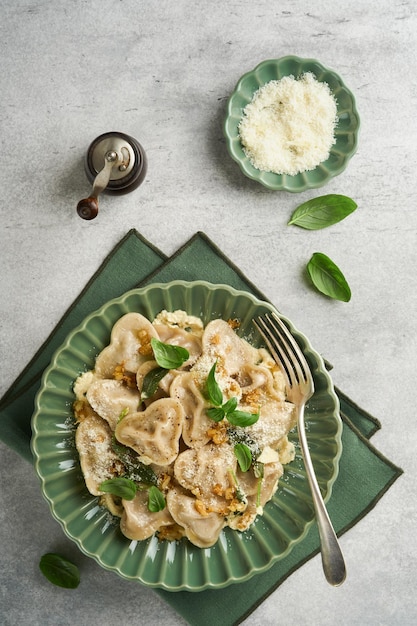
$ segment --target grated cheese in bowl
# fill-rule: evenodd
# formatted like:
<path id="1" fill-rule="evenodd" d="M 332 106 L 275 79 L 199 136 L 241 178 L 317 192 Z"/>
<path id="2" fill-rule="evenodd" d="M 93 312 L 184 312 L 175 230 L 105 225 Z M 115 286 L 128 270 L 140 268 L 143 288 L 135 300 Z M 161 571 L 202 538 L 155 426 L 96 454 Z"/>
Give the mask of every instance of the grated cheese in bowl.
<path id="1" fill-rule="evenodd" d="M 259 170 L 281 174 L 295 175 L 308 170 L 312 170 L 329 157 L 331 147 L 335 142 L 334 132 L 337 122 L 337 103 L 327 83 L 317 81 L 312 72 L 306 72 L 297 79 L 290 75 L 278 80 L 271 80 L 256 91 L 251 101 L 245 108 L 238 129 L 241 142 L 245 153 L 255 168 Z"/>

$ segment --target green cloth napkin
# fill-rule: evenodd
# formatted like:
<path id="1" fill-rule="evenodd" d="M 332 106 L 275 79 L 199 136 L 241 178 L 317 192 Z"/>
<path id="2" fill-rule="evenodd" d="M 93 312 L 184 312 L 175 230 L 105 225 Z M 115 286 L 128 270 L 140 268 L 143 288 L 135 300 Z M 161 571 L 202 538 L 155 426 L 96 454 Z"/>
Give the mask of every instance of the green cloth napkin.
<path id="1" fill-rule="evenodd" d="M 132 229 L 111 252 L 66 313 L 48 338 L 0 401 L 0 439 L 27 460 L 32 461 L 30 449 L 30 421 L 43 370 L 47 367 L 55 350 L 62 344 L 68 333 L 90 313 L 109 300 L 133 288 L 156 282 L 168 282 L 175 279 L 198 280 L 227 284 L 241 290 L 247 290 L 262 300 L 268 300 L 217 247 L 205 234 L 197 233 L 179 250 L 169 258 L 143 238 L 137 231 Z M 381 426 L 379 422 L 337 389 L 340 401 L 343 424 L 343 449 L 338 476 L 328 508 L 337 533 L 344 533 L 370 511 L 403 471 L 377 451 L 368 440 Z M 304 540 L 297 545 L 286 558 L 279 561 L 266 572 L 255 576 L 247 582 L 232 585 L 220 590 L 210 590 L 196 593 L 184 592 L 171 593 L 163 590 L 154 590 L 162 597 L 192 626 L 210 626 L 214 623 L 230 626 L 240 623 L 275 589 L 294 571 L 320 551 L 317 529 L 313 526 Z"/>

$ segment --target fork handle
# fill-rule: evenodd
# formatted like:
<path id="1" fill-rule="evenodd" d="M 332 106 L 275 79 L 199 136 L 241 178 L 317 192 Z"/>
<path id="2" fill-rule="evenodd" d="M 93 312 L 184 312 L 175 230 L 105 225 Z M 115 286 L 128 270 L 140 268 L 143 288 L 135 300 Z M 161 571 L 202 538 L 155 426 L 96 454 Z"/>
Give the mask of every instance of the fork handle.
<path id="1" fill-rule="evenodd" d="M 298 433 L 308 479 L 311 490 L 321 544 L 321 553 L 323 569 L 326 578 L 329 583 L 334 586 L 338 586 L 342 584 L 346 577 L 346 568 L 344 558 L 335 532 L 330 519 L 317 481 L 309 450 L 305 431 L 304 414 L 304 405 L 297 407 L 298 429 Z"/>

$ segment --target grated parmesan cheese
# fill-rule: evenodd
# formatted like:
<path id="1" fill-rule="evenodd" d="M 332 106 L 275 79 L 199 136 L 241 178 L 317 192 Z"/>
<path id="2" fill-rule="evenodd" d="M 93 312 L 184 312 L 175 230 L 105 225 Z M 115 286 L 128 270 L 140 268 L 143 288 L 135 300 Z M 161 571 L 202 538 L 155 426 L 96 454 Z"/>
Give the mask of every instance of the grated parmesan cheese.
<path id="1" fill-rule="evenodd" d="M 313 169 L 328 158 L 331 146 L 335 143 L 334 130 L 337 123 L 337 108 L 336 101 L 327 83 L 317 81 L 312 73 L 308 72 L 297 79 L 292 76 L 286 76 L 279 80 L 272 80 L 256 91 L 251 101 L 245 108 L 238 128 L 241 142 L 245 153 L 255 168 L 264 171 L 292 175 Z"/>
<path id="2" fill-rule="evenodd" d="M 77 378 L 74 384 L 73 390 L 77 400 L 84 400 L 87 392 L 89 388 L 94 381 L 95 380 L 95 376 L 93 371 L 86 371 Z"/>

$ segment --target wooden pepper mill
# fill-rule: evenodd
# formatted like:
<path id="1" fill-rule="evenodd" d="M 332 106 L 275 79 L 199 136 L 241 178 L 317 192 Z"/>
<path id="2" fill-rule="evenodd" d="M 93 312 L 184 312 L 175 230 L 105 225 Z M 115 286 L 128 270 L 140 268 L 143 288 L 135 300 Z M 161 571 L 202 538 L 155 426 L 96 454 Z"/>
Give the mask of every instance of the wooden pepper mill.
<path id="1" fill-rule="evenodd" d="M 88 179 L 93 186 L 90 196 L 79 201 L 77 205 L 77 212 L 80 217 L 86 220 L 92 220 L 97 216 L 99 207 L 98 202 L 98 195 L 104 191 L 110 194 L 123 194 L 134 190 L 143 182 L 147 169 L 147 162 L 146 155 L 140 143 L 131 136 L 118 132 L 110 132 L 99 136 L 89 146 L 85 160 L 85 170 Z"/>

